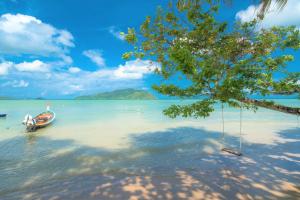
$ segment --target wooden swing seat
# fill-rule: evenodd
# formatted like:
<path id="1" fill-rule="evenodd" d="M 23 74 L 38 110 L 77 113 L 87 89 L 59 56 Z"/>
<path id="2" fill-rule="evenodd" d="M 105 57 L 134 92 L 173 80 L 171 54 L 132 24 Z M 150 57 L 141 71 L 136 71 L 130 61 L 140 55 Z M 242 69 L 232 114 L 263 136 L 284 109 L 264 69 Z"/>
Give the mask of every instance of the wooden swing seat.
<path id="1" fill-rule="evenodd" d="M 224 151 L 228 153 L 233 154 L 237 156 L 241 156 L 243 154 L 241 152 L 233 149 L 226 148 L 222 148 L 221 151 Z"/>

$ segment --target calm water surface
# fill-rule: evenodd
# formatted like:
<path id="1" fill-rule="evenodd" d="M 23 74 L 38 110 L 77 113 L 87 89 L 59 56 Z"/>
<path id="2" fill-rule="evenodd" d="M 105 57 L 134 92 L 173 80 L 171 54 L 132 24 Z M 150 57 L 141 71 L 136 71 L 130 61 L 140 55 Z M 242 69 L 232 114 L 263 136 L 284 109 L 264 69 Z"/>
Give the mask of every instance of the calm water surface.
<path id="1" fill-rule="evenodd" d="M 61 100 L 45 101 L 39 100 L 0 101 L 0 113 L 7 113 L 9 117 L 0 120 L 0 197 L 11 199 L 17 198 L 20 193 L 47 185 L 52 182 L 57 183 L 79 176 L 91 176 L 97 174 L 105 174 L 109 175 L 124 174 L 156 173 L 167 177 L 171 167 L 176 163 L 176 167 L 188 169 L 196 163 L 191 159 L 185 160 L 182 164 L 178 163 L 178 155 L 188 155 L 200 158 L 208 154 L 213 155 L 219 152 L 222 127 L 220 104 L 215 106 L 216 111 L 209 117 L 205 119 L 170 119 L 162 115 L 162 110 L 172 104 L 182 104 L 191 103 L 192 101 L 163 100 L 143 101 L 85 101 Z M 243 110 L 243 140 L 246 145 L 272 145 L 281 141 L 282 137 L 277 133 L 299 126 L 297 117 L 264 109 L 260 109 L 255 113 Z M 57 117 L 55 123 L 47 128 L 41 129 L 34 133 L 26 133 L 25 128 L 21 123 L 27 113 L 35 115 L 43 111 L 47 104 L 51 104 L 51 109 L 56 112 Z M 239 124 L 240 111 L 232 108 L 225 108 L 224 113 L 225 119 L 226 143 L 234 147 L 238 146 Z M 282 103 L 300 107 L 300 100 L 276 100 Z M 245 152 L 250 154 L 249 148 L 245 148 Z M 299 165 L 293 170 L 300 170 Z"/>

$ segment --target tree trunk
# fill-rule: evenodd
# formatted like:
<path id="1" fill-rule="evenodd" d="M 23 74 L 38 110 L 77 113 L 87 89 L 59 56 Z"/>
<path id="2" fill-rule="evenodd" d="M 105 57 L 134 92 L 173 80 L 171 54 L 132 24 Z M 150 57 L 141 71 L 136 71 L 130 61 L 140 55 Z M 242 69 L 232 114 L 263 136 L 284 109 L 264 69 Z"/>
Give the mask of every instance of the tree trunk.
<path id="1" fill-rule="evenodd" d="M 265 108 L 277 111 L 289 114 L 298 115 L 300 116 L 300 108 L 294 107 L 285 106 L 283 105 L 273 104 L 269 102 L 264 101 L 260 101 L 253 99 L 245 99 L 240 101 L 244 103 L 252 104 L 256 105 L 256 106 Z"/>

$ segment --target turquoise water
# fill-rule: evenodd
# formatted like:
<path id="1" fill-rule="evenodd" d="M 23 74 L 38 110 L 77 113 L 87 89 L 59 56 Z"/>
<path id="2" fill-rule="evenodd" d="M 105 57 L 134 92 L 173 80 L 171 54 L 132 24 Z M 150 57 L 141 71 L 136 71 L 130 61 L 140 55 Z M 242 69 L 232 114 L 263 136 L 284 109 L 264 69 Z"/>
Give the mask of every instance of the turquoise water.
<path id="1" fill-rule="evenodd" d="M 141 117 L 149 121 L 159 121 L 164 120 L 169 121 L 173 121 L 162 115 L 162 110 L 173 104 L 185 104 L 192 103 L 194 100 L 186 100 L 182 101 L 170 100 L 138 101 L 128 101 L 124 100 L 120 101 L 108 100 L 110 101 L 101 100 L 81 101 L 63 100 L 41 101 L 31 100 L 33 101 L 24 101 L 20 100 L 16 101 L 4 101 L 0 101 L 0 111 L 3 113 L 8 113 L 9 115 L 6 120 L 1 122 L 1 132 L 15 132 L 17 129 L 20 133 L 24 128 L 20 123 L 26 114 L 30 113 L 34 116 L 45 110 L 46 105 L 51 105 L 51 107 L 58 115 L 55 126 L 59 127 L 72 124 L 79 122 L 80 123 L 105 120 L 113 120 L 114 118 L 131 117 Z M 253 115 L 252 112 L 248 112 L 249 114 L 245 120 L 250 120 L 254 118 L 259 118 L 266 121 L 273 120 L 286 120 L 288 121 L 293 120 L 293 116 L 281 114 L 265 109 L 260 109 L 258 113 L 263 112 L 264 116 L 257 115 Z M 300 101 L 297 99 L 280 99 L 276 101 L 282 104 L 293 106 L 300 106 Z M 204 120 L 217 120 L 220 116 L 220 105 L 215 105 L 215 112 L 211 114 L 211 117 Z M 240 111 L 233 108 L 225 108 L 225 112 L 230 115 L 225 116 L 228 119 L 233 119 L 237 116 L 233 114 Z M 13 129 L 9 130 L 11 126 Z"/>
<path id="2" fill-rule="evenodd" d="M 220 104 L 215 106 L 215 112 L 209 117 L 205 119 L 170 119 L 162 114 L 162 110 L 173 104 L 185 104 L 193 102 L 192 100 L 179 101 L 175 100 L 129 101 L 102 101 L 58 100 L 47 101 L 39 100 L 19 100 L 15 101 L 0 101 L 0 112 L 9 114 L 6 119 L 0 119 L 0 198 L 15 199 L 20 193 L 52 183 L 80 176 L 88 176 L 96 174 L 106 174 L 111 175 L 120 174 L 124 175 L 140 173 L 141 168 L 148 173 L 157 167 L 156 173 L 168 174 L 168 170 L 161 172 L 165 167 L 170 167 L 175 160 L 167 155 L 170 150 L 181 153 L 197 152 L 197 156 L 209 154 L 218 154 L 217 149 L 221 146 L 220 142 L 222 127 Z M 277 134 L 283 130 L 299 127 L 297 117 L 264 109 L 260 109 L 255 113 L 243 109 L 242 116 L 243 139 L 246 144 L 259 144 L 272 145 L 283 139 Z M 26 133 L 25 128 L 21 123 L 27 113 L 35 115 L 45 110 L 46 104 L 50 104 L 57 117 L 55 123 L 34 133 Z M 240 111 L 233 108 L 225 108 L 224 112 L 225 120 L 225 129 L 228 143 L 233 146 L 238 146 L 239 124 Z M 276 100 L 284 104 L 300 107 L 300 101 L 295 99 Z M 166 161 L 164 167 L 157 163 L 158 158 Z M 143 160 L 144 155 L 151 155 L 147 160 Z M 193 165 L 193 161 L 189 160 L 185 164 Z M 171 137 L 164 137 L 167 133 Z"/>

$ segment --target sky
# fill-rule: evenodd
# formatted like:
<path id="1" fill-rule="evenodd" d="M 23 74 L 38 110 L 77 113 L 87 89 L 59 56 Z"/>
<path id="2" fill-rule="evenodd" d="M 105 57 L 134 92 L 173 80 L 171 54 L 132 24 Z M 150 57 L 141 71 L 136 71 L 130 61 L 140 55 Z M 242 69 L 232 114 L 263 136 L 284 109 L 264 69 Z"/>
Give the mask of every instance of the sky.
<path id="1" fill-rule="evenodd" d="M 159 63 L 154 63 L 150 60 L 131 60 L 125 61 L 121 57 L 124 52 L 131 50 L 131 46 L 124 41 L 124 37 L 119 34 L 126 31 L 128 27 L 138 28 L 146 16 L 154 14 L 158 5 L 167 6 L 168 0 L 56 0 L 0 0 L 0 96 L 8 96 L 22 98 L 34 98 L 38 97 L 49 98 L 68 98 L 81 95 L 127 88 L 132 88 L 148 90 L 152 92 L 151 85 L 160 82 L 161 78 L 153 73 L 154 68 L 159 67 Z M 251 20 L 255 15 L 257 4 L 252 0 L 234 0 L 232 5 L 221 5 L 218 19 L 233 23 L 238 20 L 245 22 Z M 271 10 L 260 25 L 267 28 L 276 25 L 295 25 L 300 27 L 300 0 L 289 0 L 287 5 L 280 13 Z M 296 60 L 288 66 L 293 70 L 299 71 L 300 55 L 295 54 Z"/>

